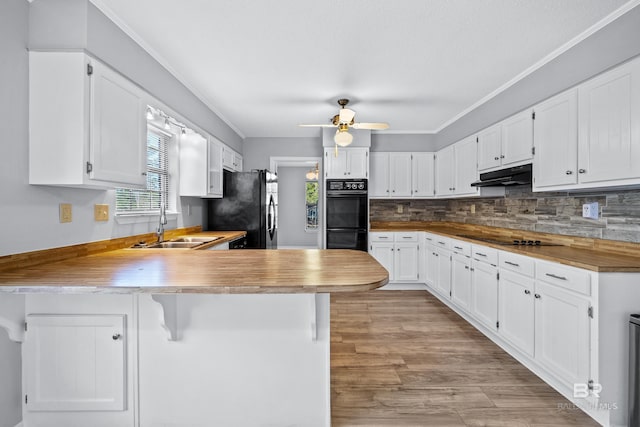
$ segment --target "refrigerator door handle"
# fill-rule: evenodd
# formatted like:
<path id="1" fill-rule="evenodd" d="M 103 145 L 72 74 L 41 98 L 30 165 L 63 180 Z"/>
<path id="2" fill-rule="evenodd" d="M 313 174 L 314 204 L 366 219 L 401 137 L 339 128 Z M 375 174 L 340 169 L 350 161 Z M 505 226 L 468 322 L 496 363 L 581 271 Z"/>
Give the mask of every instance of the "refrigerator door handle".
<path id="1" fill-rule="evenodd" d="M 270 197 L 268 211 L 268 225 L 267 225 L 269 233 L 271 239 L 273 239 L 274 234 L 275 230 L 275 205 L 272 194 Z"/>

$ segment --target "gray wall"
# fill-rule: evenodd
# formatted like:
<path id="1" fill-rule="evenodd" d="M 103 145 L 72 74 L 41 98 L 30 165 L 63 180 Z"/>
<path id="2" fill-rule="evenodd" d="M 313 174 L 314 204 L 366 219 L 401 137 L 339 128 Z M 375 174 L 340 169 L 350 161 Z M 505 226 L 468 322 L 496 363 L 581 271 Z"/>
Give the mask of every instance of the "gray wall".
<path id="1" fill-rule="evenodd" d="M 370 200 L 370 221 L 448 221 L 492 226 L 515 229 L 640 243 L 640 190 L 571 193 L 563 192 L 554 192 L 532 193 L 529 186 L 508 187 L 504 197 L 494 198 L 475 198 L 440 200 Z M 582 204 L 598 201 L 600 209 L 600 218 L 596 220 L 582 218 Z M 403 213 L 396 213 L 398 204 L 404 205 Z"/>
<path id="2" fill-rule="evenodd" d="M 253 169 L 270 169 L 270 157 L 323 157 L 323 152 L 322 141 L 321 137 L 314 138 L 309 137 L 307 138 L 248 138 L 244 140 L 243 163 L 243 167 L 245 171 L 249 171 Z"/>
<path id="3" fill-rule="evenodd" d="M 381 132 L 381 133 L 371 133 L 371 151 L 410 152 L 428 152 L 437 150 L 436 134 L 392 134 Z"/>
<path id="4" fill-rule="evenodd" d="M 477 108 L 442 130 L 435 136 L 438 148 L 444 147 L 554 95 L 579 83 L 628 59 L 640 54 L 640 7 L 636 7 L 629 12 L 520 81 L 494 98 Z"/>
<path id="5" fill-rule="evenodd" d="M 305 200 L 305 190 L 306 174 L 309 168 L 293 167 L 278 167 L 278 247 L 287 246 L 295 246 L 318 247 L 318 232 L 305 232 L 306 215 Z"/>

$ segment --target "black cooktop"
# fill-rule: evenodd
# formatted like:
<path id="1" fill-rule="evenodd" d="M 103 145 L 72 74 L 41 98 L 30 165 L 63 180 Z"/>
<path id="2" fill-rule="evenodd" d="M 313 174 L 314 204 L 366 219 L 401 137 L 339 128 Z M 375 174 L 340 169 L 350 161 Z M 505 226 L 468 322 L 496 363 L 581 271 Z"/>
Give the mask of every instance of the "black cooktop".
<path id="1" fill-rule="evenodd" d="M 559 244 L 551 243 L 538 240 L 527 240 L 523 239 L 505 240 L 501 240 L 497 238 L 483 237 L 476 236 L 470 235 L 456 235 L 460 237 L 498 245 L 507 246 L 562 246 Z"/>

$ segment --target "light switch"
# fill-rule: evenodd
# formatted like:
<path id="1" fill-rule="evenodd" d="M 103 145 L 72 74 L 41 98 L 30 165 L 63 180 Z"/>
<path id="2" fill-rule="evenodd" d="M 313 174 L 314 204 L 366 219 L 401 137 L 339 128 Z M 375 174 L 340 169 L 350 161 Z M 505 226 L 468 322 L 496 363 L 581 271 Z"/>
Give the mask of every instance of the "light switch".
<path id="1" fill-rule="evenodd" d="M 109 205 L 107 204 L 95 204 L 94 207 L 94 217 L 95 221 L 108 221 L 109 215 Z"/>
<path id="2" fill-rule="evenodd" d="M 72 205 L 67 203 L 61 203 L 59 206 L 59 219 L 60 223 L 68 223 L 72 222 Z"/>
<path id="3" fill-rule="evenodd" d="M 403 213 L 403 205 L 399 204 L 397 206 L 397 213 Z"/>

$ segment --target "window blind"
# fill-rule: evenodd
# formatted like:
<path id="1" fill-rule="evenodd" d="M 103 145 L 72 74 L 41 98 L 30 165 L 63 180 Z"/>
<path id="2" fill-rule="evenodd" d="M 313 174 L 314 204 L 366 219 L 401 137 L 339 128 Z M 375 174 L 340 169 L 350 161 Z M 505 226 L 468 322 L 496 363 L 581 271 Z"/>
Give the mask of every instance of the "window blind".
<path id="1" fill-rule="evenodd" d="M 154 212 L 159 211 L 162 201 L 167 208 L 169 189 L 168 156 L 168 144 L 171 137 L 161 132 L 154 131 L 154 129 L 149 127 L 147 133 L 147 168 L 146 173 L 147 189 L 130 189 L 120 188 L 116 189 L 116 213 L 131 213 Z"/>

